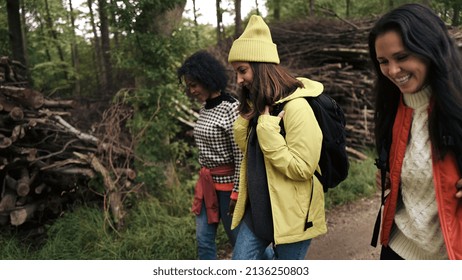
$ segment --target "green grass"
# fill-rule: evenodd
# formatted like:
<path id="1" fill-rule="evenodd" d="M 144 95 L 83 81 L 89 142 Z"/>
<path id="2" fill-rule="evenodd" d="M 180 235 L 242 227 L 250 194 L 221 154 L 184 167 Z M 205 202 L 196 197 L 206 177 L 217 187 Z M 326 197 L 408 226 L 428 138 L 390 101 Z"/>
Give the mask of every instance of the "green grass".
<path id="1" fill-rule="evenodd" d="M 189 211 L 191 200 L 191 191 L 188 187 L 168 189 L 167 199 L 162 202 L 155 198 L 149 197 L 135 203 L 133 208 L 129 210 L 125 220 L 125 229 L 116 232 L 109 227 L 105 220 L 104 212 L 98 206 L 88 205 L 76 207 L 74 211 L 70 212 L 59 218 L 51 225 L 47 226 L 45 238 L 39 239 L 25 238 L 16 231 L 12 230 L 8 231 L 3 229 L 0 233 L 0 258 L 4 260 L 129 260 L 153 259 L 164 260 L 196 259 L 195 224 L 194 217 Z M 326 204 L 327 208 L 353 201 L 361 197 L 372 195 L 375 191 L 374 182 L 374 174 L 376 169 L 373 163 L 373 157 L 371 153 L 369 159 L 360 162 L 352 161 L 348 178 L 338 186 L 326 193 Z M 221 224 L 217 236 L 218 250 L 222 253 L 230 248 Z"/>
<path id="2" fill-rule="evenodd" d="M 83 206 L 57 220 L 53 225 L 48 228 L 46 242 L 38 248 L 30 246 L 32 240 L 19 240 L 13 233 L 3 233 L 0 237 L 0 259 L 10 259 L 19 260 L 23 259 L 72 260 L 114 260 L 167 259 L 195 259 L 195 234 L 194 219 L 192 215 L 181 217 L 176 217 L 168 215 L 165 208 L 155 199 L 148 199 L 139 203 L 137 207 L 131 210 L 126 219 L 126 229 L 119 232 L 114 231 L 108 227 L 101 210 L 95 207 Z"/>
<path id="3" fill-rule="evenodd" d="M 367 152 L 368 158 L 363 161 L 350 160 L 350 167 L 348 177 L 336 187 L 328 191 L 325 197 L 326 204 L 326 208 L 329 208 L 349 202 L 353 201 L 361 197 L 365 197 L 373 195 L 376 192 L 375 179 L 374 175 L 377 169 L 374 163 L 374 155 L 371 151 Z"/>

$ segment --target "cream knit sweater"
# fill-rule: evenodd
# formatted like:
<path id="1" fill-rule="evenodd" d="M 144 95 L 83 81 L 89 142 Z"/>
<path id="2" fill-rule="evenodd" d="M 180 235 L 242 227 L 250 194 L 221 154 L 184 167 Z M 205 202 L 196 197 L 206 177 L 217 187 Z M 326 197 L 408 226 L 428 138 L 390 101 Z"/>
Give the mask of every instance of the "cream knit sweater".
<path id="1" fill-rule="evenodd" d="M 405 155 L 402 169 L 401 180 L 401 195 L 394 220 L 396 225 L 391 233 L 390 246 L 395 252 L 405 259 L 448 259 L 439 221 L 433 181 L 431 150 L 431 143 L 429 138 L 428 121 L 428 107 L 431 94 L 431 89 L 427 87 L 421 91 L 414 94 L 404 94 L 404 101 L 406 105 L 414 109 L 410 136 Z"/>

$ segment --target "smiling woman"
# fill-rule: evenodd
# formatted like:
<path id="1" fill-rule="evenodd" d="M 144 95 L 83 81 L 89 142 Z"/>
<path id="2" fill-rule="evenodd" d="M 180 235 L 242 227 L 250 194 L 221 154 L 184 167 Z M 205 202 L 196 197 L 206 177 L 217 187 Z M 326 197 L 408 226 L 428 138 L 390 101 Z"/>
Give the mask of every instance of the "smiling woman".
<path id="1" fill-rule="evenodd" d="M 429 66 L 427 61 L 422 57 L 410 52 L 404 48 L 400 34 L 395 31 L 389 31 L 378 36 L 375 43 L 376 47 L 377 57 L 382 73 L 394 83 L 400 90 L 404 94 L 409 94 L 417 92 L 424 87 L 427 81 L 427 71 Z"/>
<path id="2" fill-rule="evenodd" d="M 462 118 L 460 113 L 462 109 L 462 57 L 454 41 L 450 38 L 446 25 L 435 12 L 426 6 L 418 4 L 407 4 L 390 11 L 379 19 L 370 31 L 368 42 L 370 55 L 376 74 L 374 92 L 376 100 L 375 113 L 375 131 L 377 150 L 380 154 L 386 154 L 385 160 L 381 155 L 382 169 L 382 198 L 388 192 L 387 198 L 381 202 L 384 203 L 380 239 L 382 245 L 380 259 L 411 259 L 415 260 L 462 259 L 462 244 L 460 240 L 462 232 Z M 377 223 L 374 238 L 378 235 L 379 224 Z M 385 177 L 391 178 L 387 184 Z"/>

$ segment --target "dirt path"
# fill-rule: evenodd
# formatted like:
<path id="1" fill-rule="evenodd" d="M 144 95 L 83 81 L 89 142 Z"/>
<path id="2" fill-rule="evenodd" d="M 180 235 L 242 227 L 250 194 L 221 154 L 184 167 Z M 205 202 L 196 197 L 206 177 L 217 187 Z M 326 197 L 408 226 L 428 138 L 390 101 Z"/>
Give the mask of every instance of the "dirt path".
<path id="1" fill-rule="evenodd" d="M 377 215 L 380 203 L 380 195 L 379 193 L 369 198 L 364 198 L 354 202 L 331 209 L 326 214 L 328 226 L 328 233 L 312 240 L 306 259 L 319 260 L 375 260 L 379 259 L 380 249 L 380 245 L 375 248 L 370 245 L 373 228 Z"/>
<path id="2" fill-rule="evenodd" d="M 353 202 L 332 209 L 326 212 L 328 228 L 328 233 L 322 236 L 313 239 L 305 259 L 310 260 L 378 260 L 380 253 L 380 245 L 375 248 L 370 245 L 373 228 L 378 212 L 380 201 L 380 192 L 370 198 L 363 198 Z M 220 259 L 231 259 L 231 246 L 226 250 L 220 253 Z"/>

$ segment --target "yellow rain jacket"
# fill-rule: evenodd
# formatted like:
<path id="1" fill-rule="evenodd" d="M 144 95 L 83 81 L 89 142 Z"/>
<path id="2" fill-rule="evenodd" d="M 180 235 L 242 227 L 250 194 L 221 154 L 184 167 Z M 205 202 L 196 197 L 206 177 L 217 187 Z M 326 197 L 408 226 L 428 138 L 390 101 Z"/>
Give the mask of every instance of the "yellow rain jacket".
<path id="1" fill-rule="evenodd" d="M 264 158 L 273 218 L 275 245 L 281 244 L 292 243 L 313 238 L 327 232 L 325 217 L 324 198 L 323 187 L 314 174 L 317 169 L 322 145 L 322 132 L 317 122 L 314 114 L 308 102 L 302 97 L 311 96 L 318 96 L 323 90 L 323 85 L 318 82 L 304 78 L 299 78 L 306 88 L 300 88 L 290 95 L 275 103 L 280 103 L 288 101 L 284 106 L 285 113 L 283 120 L 286 133 L 285 138 L 280 134 L 279 117 L 268 115 L 259 115 L 256 131 Z M 244 215 L 245 207 L 248 202 L 247 181 L 247 145 L 249 121 L 239 116 L 234 125 L 235 141 L 243 152 L 244 156 L 241 167 L 239 196 L 233 216 L 232 225 L 233 230 L 238 226 Z M 312 222 L 313 226 L 305 230 L 306 219 L 308 210 L 309 214 L 308 222 Z M 311 191 L 313 194 L 310 202 Z"/>

